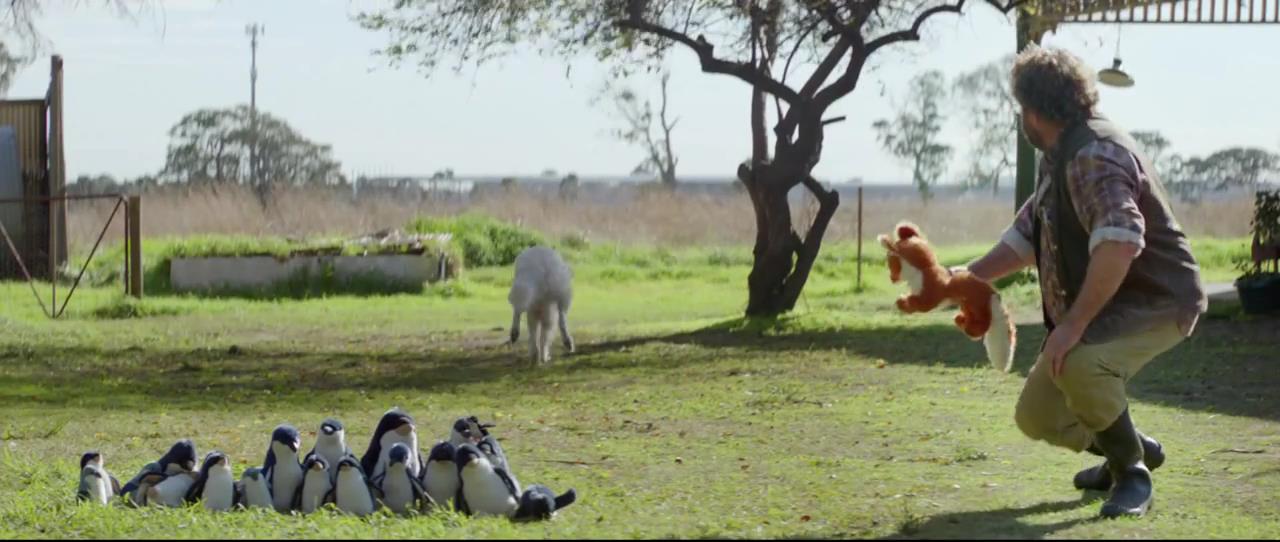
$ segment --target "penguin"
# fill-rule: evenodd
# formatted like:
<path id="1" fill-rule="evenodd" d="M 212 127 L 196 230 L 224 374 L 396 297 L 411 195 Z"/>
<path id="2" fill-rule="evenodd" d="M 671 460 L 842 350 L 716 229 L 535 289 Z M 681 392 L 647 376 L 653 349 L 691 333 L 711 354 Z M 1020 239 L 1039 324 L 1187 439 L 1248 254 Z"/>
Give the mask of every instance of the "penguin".
<path id="1" fill-rule="evenodd" d="M 159 482 L 147 488 L 146 497 L 146 505 L 159 505 L 169 507 L 179 507 L 183 506 L 187 493 L 201 475 L 198 471 L 189 471 L 168 476 Z"/>
<path id="2" fill-rule="evenodd" d="M 453 424 L 449 441 L 455 448 L 468 443 L 476 444 L 485 436 L 489 434 L 487 429 L 495 426 L 492 424 L 481 424 L 476 416 L 458 418 Z"/>
<path id="3" fill-rule="evenodd" d="M 410 457 L 406 464 L 413 477 L 421 477 L 421 470 L 418 441 L 413 418 L 407 413 L 394 406 L 380 420 L 371 439 L 368 449 L 361 459 L 361 466 L 370 479 L 378 478 L 384 473 L 390 447 L 398 441 L 407 445 L 410 451 Z"/>
<path id="4" fill-rule="evenodd" d="M 137 507 L 148 505 L 147 496 L 151 487 L 163 481 L 167 476 L 161 472 L 158 463 L 149 463 L 142 468 L 138 475 L 130 482 L 132 489 L 128 490 L 130 486 L 126 485 L 121 491 L 121 496 L 125 499 L 127 504 Z"/>
<path id="5" fill-rule="evenodd" d="M 521 496 L 519 507 L 511 518 L 514 521 L 524 522 L 529 521 L 549 520 L 555 517 L 556 512 L 568 506 L 576 501 L 576 491 L 571 488 L 563 494 L 557 497 L 548 487 L 538 484 L 533 484 L 528 487 Z"/>
<path id="6" fill-rule="evenodd" d="M 307 456 L 302 467 L 304 474 L 303 482 L 297 487 L 293 508 L 307 514 L 314 512 L 325 504 L 333 486 L 332 480 L 336 480 L 336 469 L 330 469 L 328 461 L 320 454 L 313 452 Z"/>
<path id="7" fill-rule="evenodd" d="M 501 468 L 510 473 L 511 469 L 504 451 L 496 438 L 492 436 L 488 429 L 494 427 L 494 424 L 481 424 L 475 415 L 457 419 L 453 426 L 450 441 L 456 448 L 467 443 L 475 444 L 488 458 L 494 467 Z"/>
<path id="8" fill-rule="evenodd" d="M 205 509 L 216 511 L 226 511 L 232 509 L 236 500 L 236 489 L 229 459 L 224 453 L 215 450 L 208 453 L 203 462 L 197 479 L 187 492 L 185 498 L 185 502 L 190 503 L 202 501 Z"/>
<path id="9" fill-rule="evenodd" d="M 437 505 L 443 505 L 456 495 L 461 483 L 458 474 L 458 468 L 454 460 L 456 448 L 451 442 L 443 441 L 438 443 L 431 449 L 423 470 L 422 484 L 429 495 Z"/>
<path id="10" fill-rule="evenodd" d="M 336 470 L 338 471 L 337 481 L 327 500 L 334 502 L 339 510 L 358 516 L 365 516 L 374 512 L 377 508 L 378 498 L 375 493 L 375 488 L 366 477 L 360 462 L 352 455 L 344 458 L 340 461 Z"/>
<path id="11" fill-rule="evenodd" d="M 245 508 L 273 508 L 273 502 L 267 482 L 260 467 L 252 467 L 245 470 L 242 475 L 238 490 L 238 506 Z"/>
<path id="12" fill-rule="evenodd" d="M 383 475 L 375 481 L 375 485 L 380 491 L 384 504 L 398 514 L 407 514 L 411 511 L 422 513 L 434 507 L 436 503 L 421 484 L 420 480 L 411 474 L 406 463 L 411 455 L 410 449 L 404 443 L 394 443 L 388 453 L 388 463 Z"/>
<path id="13" fill-rule="evenodd" d="M 113 497 L 119 494 L 121 488 L 118 480 L 106 471 L 101 454 L 95 451 L 91 451 L 82 455 L 80 462 L 81 470 L 79 486 L 77 492 L 77 499 L 81 501 L 91 501 L 103 505 L 108 505 Z"/>
<path id="14" fill-rule="evenodd" d="M 297 488 L 302 483 L 303 471 L 298 459 L 298 453 L 301 443 L 299 432 L 292 425 L 280 424 L 273 432 L 262 470 L 272 495 L 273 506 L 278 512 L 286 513 L 291 510 Z"/>
<path id="15" fill-rule="evenodd" d="M 519 484 L 505 469 L 495 468 L 490 462 L 483 451 L 471 444 L 465 444 L 457 449 L 455 459 L 461 481 L 461 487 L 455 499 L 455 507 L 464 514 L 482 516 L 490 515 L 508 517 L 513 517 L 519 506 L 521 496 Z"/>
<path id="16" fill-rule="evenodd" d="M 196 449 L 194 443 L 189 439 L 176 441 L 158 461 L 144 465 L 137 475 L 121 488 L 120 494 L 125 497 L 128 503 L 137 506 L 145 505 L 149 488 L 159 483 L 169 476 L 192 471 L 196 468 Z"/>
<path id="17" fill-rule="evenodd" d="M 331 479 L 331 483 L 336 480 L 337 471 L 332 467 L 337 465 L 344 456 L 352 454 L 350 447 L 345 443 L 345 427 L 340 421 L 334 418 L 328 418 L 323 421 L 317 434 L 316 442 L 308 455 L 317 454 L 324 459 L 326 467 Z"/>
<path id="18" fill-rule="evenodd" d="M 479 449 L 484 453 L 494 467 L 501 469 L 510 474 L 512 470 L 507 459 L 505 453 L 496 439 L 491 435 L 486 434 L 476 446 Z"/>

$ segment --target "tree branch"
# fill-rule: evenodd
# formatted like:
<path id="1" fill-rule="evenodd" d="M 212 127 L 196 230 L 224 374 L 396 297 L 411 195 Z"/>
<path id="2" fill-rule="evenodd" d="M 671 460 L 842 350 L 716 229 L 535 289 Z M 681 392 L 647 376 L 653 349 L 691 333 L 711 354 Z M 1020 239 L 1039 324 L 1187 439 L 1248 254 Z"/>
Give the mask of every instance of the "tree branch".
<path id="1" fill-rule="evenodd" d="M 792 89 L 754 68 L 750 63 L 733 62 L 715 58 L 713 53 L 714 47 L 701 36 L 696 39 L 684 34 L 660 25 L 638 20 L 618 20 L 613 23 L 618 27 L 653 34 L 684 44 L 697 54 L 703 72 L 730 75 L 772 94 L 791 104 L 799 100 L 799 95 Z"/>
<path id="2" fill-rule="evenodd" d="M 906 41 L 916 41 L 920 39 L 919 31 L 924 22 L 933 16 L 942 13 L 961 13 L 966 0 L 957 0 L 956 4 L 943 4 L 926 10 L 917 16 L 910 29 L 897 31 L 878 37 L 867 44 L 866 56 L 869 56 L 881 47 L 894 43 Z M 989 3 L 997 0 L 988 0 Z"/>
<path id="3" fill-rule="evenodd" d="M 926 10 L 917 16 L 910 29 L 902 30 L 881 36 L 871 41 L 867 46 L 867 55 L 869 56 L 882 46 L 904 41 L 916 41 L 920 39 L 919 31 L 923 23 L 932 16 L 946 12 L 960 14 L 967 0 L 957 0 L 956 4 L 943 4 Z M 1015 9 L 1032 3 L 1032 0 L 1007 0 L 1002 3 L 1000 0 L 985 0 L 985 3 L 1006 14 Z"/>

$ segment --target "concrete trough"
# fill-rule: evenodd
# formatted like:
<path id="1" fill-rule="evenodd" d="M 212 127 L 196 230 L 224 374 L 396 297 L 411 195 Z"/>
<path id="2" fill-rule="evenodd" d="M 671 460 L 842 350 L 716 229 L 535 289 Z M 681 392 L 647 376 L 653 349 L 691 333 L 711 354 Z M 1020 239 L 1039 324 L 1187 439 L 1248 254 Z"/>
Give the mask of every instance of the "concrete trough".
<path id="1" fill-rule="evenodd" d="M 376 289 L 390 291 L 421 291 L 425 283 L 441 280 L 445 267 L 442 257 L 407 254 L 385 254 L 357 256 L 333 255 L 300 255 L 281 258 L 267 256 L 172 258 L 170 269 L 170 282 L 174 291 L 211 294 L 271 291 L 295 281 L 313 282 L 330 280 L 340 293 L 344 285 L 376 286 Z"/>

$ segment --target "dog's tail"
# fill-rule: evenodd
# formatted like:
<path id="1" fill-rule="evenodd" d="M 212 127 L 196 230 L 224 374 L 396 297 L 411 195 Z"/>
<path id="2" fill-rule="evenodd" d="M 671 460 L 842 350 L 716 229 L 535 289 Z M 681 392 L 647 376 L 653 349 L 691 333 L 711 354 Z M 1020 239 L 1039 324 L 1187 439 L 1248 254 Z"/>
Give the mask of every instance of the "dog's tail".
<path id="1" fill-rule="evenodd" d="M 1008 311 L 998 293 L 993 293 L 990 304 L 992 313 L 992 320 L 989 330 L 982 339 L 990 362 L 995 369 L 1001 372 L 1008 372 L 1012 365 L 1016 343 L 1016 328 Z"/>

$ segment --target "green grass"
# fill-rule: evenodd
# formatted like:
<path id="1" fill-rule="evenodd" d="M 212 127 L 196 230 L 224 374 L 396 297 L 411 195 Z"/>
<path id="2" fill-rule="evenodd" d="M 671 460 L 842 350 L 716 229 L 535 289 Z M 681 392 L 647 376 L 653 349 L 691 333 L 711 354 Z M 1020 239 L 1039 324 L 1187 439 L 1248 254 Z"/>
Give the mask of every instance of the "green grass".
<path id="1" fill-rule="evenodd" d="M 1022 325 L 1014 374 L 999 374 L 985 366 L 981 348 L 949 325 L 949 311 L 907 317 L 891 308 L 900 288 L 887 283 L 882 262 L 865 265 L 862 292 L 855 292 L 853 247 L 831 245 L 824 253 L 796 313 L 774 321 L 741 321 L 747 264 L 732 248 L 675 250 L 594 245 L 565 252 L 575 267 L 575 303 L 569 318 L 580 352 L 566 357 L 557 344 L 552 365 L 534 370 L 523 365 L 528 345 L 504 346 L 510 315 L 505 298 L 511 267 L 472 268 L 463 280 L 417 294 L 273 301 L 165 296 L 127 302 L 112 288 L 77 291 L 64 320 L 47 321 L 22 283 L 0 285 L 0 537 L 422 538 L 960 537 L 965 538 L 1274 538 L 1280 536 L 1280 376 L 1274 365 L 1276 319 L 1245 318 L 1217 307 L 1192 339 L 1149 366 L 1130 385 L 1134 416 L 1144 430 L 1162 440 L 1170 459 L 1156 474 L 1157 504 L 1150 518 L 1110 522 L 1095 521 L 1102 495 L 1071 490 L 1070 477 L 1093 460 L 1024 439 L 1012 422 L 1013 407 L 1042 330 Z M 415 415 L 424 448 L 445 436 L 453 418 L 470 413 L 492 420 L 521 482 L 577 489 L 580 499 L 552 523 L 520 524 L 446 514 L 418 518 L 314 516 L 86 507 L 74 502 L 78 456 L 87 449 L 100 449 L 112 474 L 126 479 L 178 438 L 193 437 L 201 454 L 216 448 L 232 456 L 236 472 L 261 462 L 272 427 L 286 421 L 299 427 L 308 450 L 321 419 L 335 415 L 346 423 L 350 445 L 362 453 L 378 415 L 395 404 Z M 1020 315 L 1035 315 L 1034 283 L 1022 283 L 1005 290 Z M 944 249 L 944 259 L 961 263 L 981 249 Z M 879 258 L 879 246 L 864 246 L 867 255 Z"/>

